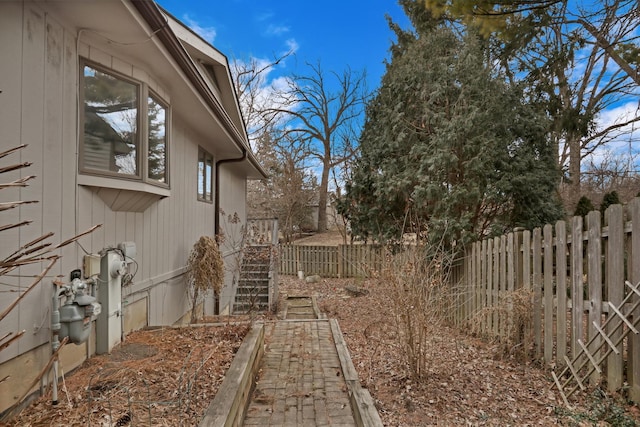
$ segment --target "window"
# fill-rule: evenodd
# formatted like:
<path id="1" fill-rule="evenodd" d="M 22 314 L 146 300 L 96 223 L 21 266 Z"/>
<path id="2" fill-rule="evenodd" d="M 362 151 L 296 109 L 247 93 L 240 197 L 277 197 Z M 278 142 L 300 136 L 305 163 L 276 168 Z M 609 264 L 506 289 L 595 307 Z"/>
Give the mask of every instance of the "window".
<path id="1" fill-rule="evenodd" d="M 162 183 L 167 183 L 167 157 L 166 118 L 166 108 L 152 94 L 148 98 L 148 109 L 147 107 L 148 121 L 148 179 Z"/>
<path id="2" fill-rule="evenodd" d="M 198 200 L 209 202 L 213 202 L 213 192 L 212 188 L 213 176 L 213 156 L 201 148 L 199 148 L 198 159 Z"/>
<path id="3" fill-rule="evenodd" d="M 87 173 L 135 179 L 166 186 L 168 185 L 168 151 L 167 124 L 168 108 L 144 83 L 131 80 L 89 64 L 83 63 L 82 68 L 83 127 L 84 131 L 81 147 L 80 169 Z"/>

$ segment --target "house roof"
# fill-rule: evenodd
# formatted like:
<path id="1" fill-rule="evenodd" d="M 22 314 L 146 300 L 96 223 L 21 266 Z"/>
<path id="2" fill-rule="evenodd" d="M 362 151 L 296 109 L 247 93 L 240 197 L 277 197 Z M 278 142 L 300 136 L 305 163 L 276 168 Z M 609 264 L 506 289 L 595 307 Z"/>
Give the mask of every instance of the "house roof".
<path id="1" fill-rule="evenodd" d="M 77 28 L 78 36 L 82 40 L 117 45 L 122 55 L 144 65 L 170 94 L 173 113 L 179 115 L 187 124 L 192 132 L 201 135 L 201 140 L 210 141 L 210 149 L 218 160 L 242 159 L 235 164 L 249 179 L 260 179 L 267 176 L 251 151 L 230 72 L 228 58 L 151 0 L 89 1 L 74 2 L 57 0 L 48 3 L 59 18 L 70 26 Z"/>

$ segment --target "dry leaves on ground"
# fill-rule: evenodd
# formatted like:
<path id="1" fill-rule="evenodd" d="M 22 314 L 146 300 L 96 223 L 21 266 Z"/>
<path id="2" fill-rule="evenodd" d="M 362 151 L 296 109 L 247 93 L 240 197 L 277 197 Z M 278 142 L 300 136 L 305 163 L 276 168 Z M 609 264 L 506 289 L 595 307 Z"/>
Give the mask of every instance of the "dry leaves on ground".
<path id="1" fill-rule="evenodd" d="M 118 346 L 111 354 L 94 357 L 87 361 L 60 384 L 58 405 L 52 406 L 50 393 L 34 402 L 6 426 L 123 426 L 127 425 L 146 426 L 196 426 L 215 395 L 234 356 L 251 324 L 244 324 L 153 329 L 135 332 L 127 336 L 125 343 Z"/>
<path id="2" fill-rule="evenodd" d="M 396 336 L 383 284 L 372 280 L 356 282 L 352 279 L 324 279 L 317 283 L 307 283 L 292 277 L 282 277 L 281 292 L 292 294 L 315 294 L 321 311 L 338 320 L 362 385 L 371 392 L 385 426 L 539 426 L 562 425 L 571 426 L 640 425 L 640 416 L 636 406 L 629 406 L 619 399 L 605 396 L 597 390 L 579 394 L 572 400 L 573 410 L 566 409 L 553 384 L 549 370 L 540 368 L 537 364 L 523 364 L 500 352 L 500 347 L 446 327 L 437 328 L 427 341 L 429 368 L 424 379 L 418 383 L 412 380 L 408 374 Z M 366 296 L 353 297 L 343 287 L 356 284 L 370 291 Z"/>
<path id="3" fill-rule="evenodd" d="M 355 282 L 347 279 L 323 279 L 317 283 L 307 283 L 294 277 L 281 276 L 281 293 L 292 295 L 316 295 L 321 310 L 338 320 L 363 386 L 370 390 L 385 426 L 574 426 L 637 425 L 640 420 L 637 407 L 625 405 L 619 400 L 592 392 L 579 394 L 572 402 L 576 409 L 565 409 L 551 382 L 549 372 L 533 364 L 521 364 L 499 353 L 499 348 L 463 333 L 442 326 L 428 338 L 429 370 L 421 382 L 412 381 L 407 372 L 389 311 L 383 284 L 372 281 Z M 110 355 L 94 357 L 66 378 L 61 387 L 58 406 L 51 406 L 50 394 L 36 401 L 11 422 L 10 426 L 83 426 L 90 425 L 191 426 L 196 425 L 216 393 L 249 325 L 245 324 L 174 329 L 170 328 L 134 332 Z M 352 297 L 343 287 L 356 284 L 369 290 L 368 296 Z"/>

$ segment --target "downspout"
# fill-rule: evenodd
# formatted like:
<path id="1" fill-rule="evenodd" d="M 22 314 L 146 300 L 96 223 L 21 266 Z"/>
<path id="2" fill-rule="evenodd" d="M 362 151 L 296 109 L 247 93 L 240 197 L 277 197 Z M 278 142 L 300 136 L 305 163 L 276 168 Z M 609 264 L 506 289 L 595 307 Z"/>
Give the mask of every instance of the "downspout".
<path id="1" fill-rule="evenodd" d="M 214 208 L 215 212 L 214 219 L 214 231 L 216 240 L 219 244 L 220 228 L 220 186 L 219 173 L 221 165 L 229 163 L 239 163 L 245 161 L 248 155 L 247 149 L 242 146 L 238 146 L 242 151 L 242 156 L 238 158 L 223 159 L 215 162 L 215 175 Z M 219 315 L 220 309 L 220 295 L 216 295 L 214 307 L 214 315 Z"/>

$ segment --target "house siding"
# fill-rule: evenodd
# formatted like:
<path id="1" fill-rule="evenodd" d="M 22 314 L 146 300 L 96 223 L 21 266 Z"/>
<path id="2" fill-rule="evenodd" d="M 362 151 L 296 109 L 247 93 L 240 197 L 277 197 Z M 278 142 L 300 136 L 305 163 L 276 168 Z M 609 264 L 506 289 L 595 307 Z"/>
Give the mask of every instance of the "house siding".
<path id="1" fill-rule="evenodd" d="M 137 252 L 134 282 L 123 289 L 123 311 L 125 315 L 125 333 L 147 325 L 170 325 L 181 320 L 188 310 L 189 304 L 184 278 L 185 266 L 191 247 L 201 235 L 214 235 L 215 205 L 197 201 L 197 163 L 198 145 L 215 152 L 215 134 L 205 139 L 188 127 L 183 117 L 189 112 L 171 110 L 169 153 L 170 196 L 154 203 L 142 212 L 113 212 L 91 187 L 78 185 L 77 104 L 79 55 L 148 84 L 158 95 L 171 104 L 171 82 L 156 81 L 151 70 L 106 44 L 86 41 L 77 42 L 75 28 L 60 22 L 45 10 L 47 3 L 15 2 L 0 2 L 0 108 L 0 152 L 23 143 L 29 146 L 8 158 L 11 163 L 32 162 L 31 167 L 1 176 L 7 181 L 30 175 L 36 175 L 28 187 L 3 190 L 0 194 L 0 202 L 20 200 L 37 200 L 41 202 L 0 213 L 1 225 L 32 219 L 33 224 L 0 233 L 0 260 L 24 244 L 48 232 L 54 232 L 53 242 L 57 243 L 100 223 L 102 227 L 58 252 L 62 257 L 48 275 L 1 324 L 1 336 L 10 331 L 27 330 L 17 343 L 0 352 L 0 377 L 12 375 L 2 386 L 17 393 L 0 393 L 0 412 L 15 404 L 18 396 L 46 362 L 49 354 L 52 281 L 57 277 L 66 283 L 72 270 L 81 268 L 84 252 L 94 253 L 124 241 L 135 241 Z M 236 212 L 245 219 L 246 179 L 229 164 L 221 172 L 221 206 L 228 213 Z M 87 344 L 67 346 L 61 354 L 62 368 L 66 373 L 95 352 L 95 335 Z M 44 266 L 36 265 L 12 272 L 13 276 L 2 278 L 8 285 L 26 289 Z M 16 298 L 17 293 L 1 292 L 0 311 Z M 25 359 L 31 367 L 26 375 L 15 375 L 16 368 L 23 372 Z M 224 290 L 226 305 L 232 298 L 231 290 Z M 229 274 L 225 283 L 232 284 Z"/>

